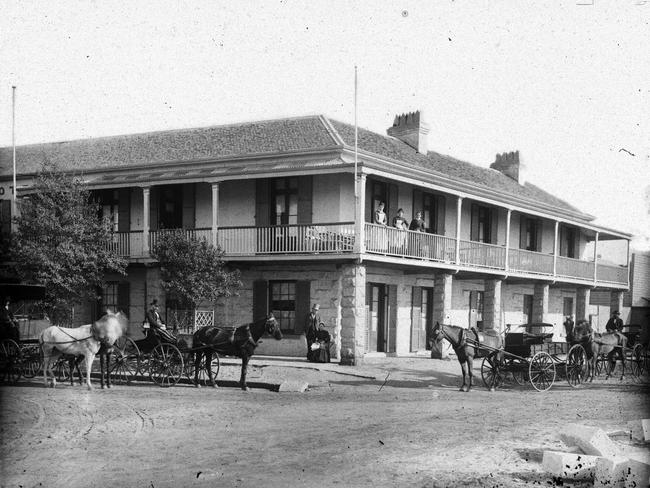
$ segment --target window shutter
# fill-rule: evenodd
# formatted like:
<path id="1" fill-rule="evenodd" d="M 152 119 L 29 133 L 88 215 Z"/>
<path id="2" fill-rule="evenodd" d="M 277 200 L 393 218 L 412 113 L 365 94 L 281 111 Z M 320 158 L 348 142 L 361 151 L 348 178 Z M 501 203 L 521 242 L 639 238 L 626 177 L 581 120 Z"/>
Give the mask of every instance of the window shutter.
<path id="1" fill-rule="evenodd" d="M 117 308 L 128 316 L 130 316 L 130 282 L 119 282 L 118 287 Z"/>
<path id="2" fill-rule="evenodd" d="M 397 313 L 397 285 L 388 285 L 388 301 L 389 307 L 387 316 L 388 324 L 388 342 L 386 352 L 393 353 L 391 352 L 396 352 L 396 335 Z"/>
<path id="3" fill-rule="evenodd" d="M 195 183 L 182 184 L 182 227 L 185 229 L 191 229 L 195 228 Z"/>
<path id="4" fill-rule="evenodd" d="M 150 230 L 153 231 L 158 230 L 159 226 L 159 210 L 158 212 L 159 205 L 160 193 L 158 187 L 151 187 L 149 196 L 150 200 Z"/>
<path id="5" fill-rule="evenodd" d="M 497 244 L 498 238 L 498 220 L 499 222 L 498 214 L 498 210 L 494 208 L 488 208 L 489 221 L 490 231 L 489 239 L 487 239 L 487 243 L 493 244 Z"/>
<path id="6" fill-rule="evenodd" d="M 538 220 L 535 221 L 536 235 L 535 251 L 538 252 L 542 252 L 542 237 L 543 225 L 542 221 L 538 219 Z"/>
<path id="7" fill-rule="evenodd" d="M 298 179 L 298 207 L 297 224 L 312 224 L 313 187 L 313 176 L 300 176 Z"/>
<path id="8" fill-rule="evenodd" d="M 526 229 L 527 219 L 525 216 L 521 216 L 520 219 L 520 239 L 519 248 L 522 249 L 526 249 L 526 236 L 527 232 Z"/>
<path id="9" fill-rule="evenodd" d="M 255 225 L 258 227 L 266 226 L 270 225 L 269 193 L 269 179 L 258 179 L 256 182 L 256 202 Z"/>
<path id="10" fill-rule="evenodd" d="M 365 222 L 373 222 L 372 215 L 372 202 L 373 198 L 372 191 L 372 182 L 371 178 L 366 180 L 365 203 Z"/>
<path id="11" fill-rule="evenodd" d="M 118 232 L 126 232 L 130 231 L 130 204 L 131 188 L 124 188 L 118 190 Z"/>
<path id="12" fill-rule="evenodd" d="M 387 225 L 392 225 L 393 218 L 397 215 L 397 211 L 399 207 L 399 190 L 397 184 L 389 184 L 389 193 L 386 212 L 387 212 Z"/>
<path id="13" fill-rule="evenodd" d="M 305 332 L 305 320 L 311 309 L 310 298 L 310 289 L 311 281 L 296 281 L 295 325 L 294 330 L 296 334 L 301 334 Z"/>
<path id="14" fill-rule="evenodd" d="M 264 317 L 269 313 L 268 294 L 268 285 L 266 280 L 256 280 L 253 284 L 253 315 L 252 320 L 255 321 Z"/>
<path id="15" fill-rule="evenodd" d="M 437 213 L 436 224 L 436 228 L 430 231 L 439 235 L 445 235 L 445 227 L 446 205 L 446 198 L 443 196 L 436 196 L 436 209 Z"/>
<path id="16" fill-rule="evenodd" d="M 478 240 L 479 235 L 478 228 L 479 230 L 478 215 L 478 205 L 472 203 L 471 208 L 471 223 L 470 236 L 470 240 L 474 241 Z"/>
<path id="17" fill-rule="evenodd" d="M 418 332 L 421 328 L 421 317 L 422 295 L 422 288 L 417 286 L 412 288 L 412 299 L 411 322 L 411 347 L 410 349 L 412 352 L 418 350 L 419 340 L 419 336 Z"/>

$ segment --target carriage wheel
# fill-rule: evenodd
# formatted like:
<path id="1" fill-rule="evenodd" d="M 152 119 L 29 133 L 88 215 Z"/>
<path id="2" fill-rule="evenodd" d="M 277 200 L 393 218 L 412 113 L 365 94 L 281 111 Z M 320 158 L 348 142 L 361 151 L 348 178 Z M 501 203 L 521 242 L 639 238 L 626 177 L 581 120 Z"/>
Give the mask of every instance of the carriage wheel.
<path id="1" fill-rule="evenodd" d="M 191 384 L 194 384 L 194 373 L 195 369 L 194 367 L 195 353 L 189 353 L 184 357 L 185 365 L 185 374 Z M 212 373 L 212 377 L 216 384 L 217 377 L 220 369 L 220 360 L 217 353 L 213 351 L 212 360 L 210 366 Z M 202 361 L 198 376 L 199 385 L 204 386 L 212 386 L 209 381 L 209 376 L 207 371 L 203 362 Z"/>
<path id="2" fill-rule="evenodd" d="M 115 342 L 112 356 L 113 362 L 109 367 L 109 372 L 112 383 L 117 383 L 128 384 L 135 379 L 140 370 L 140 352 L 135 342 L 130 337 L 122 336 Z"/>
<path id="3" fill-rule="evenodd" d="M 642 344 L 636 344 L 632 350 L 631 361 L 631 368 L 632 374 L 636 379 L 640 378 L 643 373 L 644 369 L 645 357 L 645 352 L 643 348 Z"/>
<path id="4" fill-rule="evenodd" d="M 529 364 L 529 377 L 531 385 L 538 391 L 547 391 L 553 384 L 555 379 L 556 371 L 554 362 L 551 356 L 542 350 L 534 355 Z"/>
<path id="5" fill-rule="evenodd" d="M 7 381 L 12 384 L 15 384 L 19 379 L 22 374 L 22 355 L 20 347 L 17 342 L 11 339 L 7 339 L 0 343 L 0 370 L 2 381 Z"/>
<path id="6" fill-rule="evenodd" d="M 22 373 L 25 378 L 33 378 L 38 375 L 42 367 L 42 360 L 39 346 L 35 345 L 27 345 L 22 347 L 23 366 Z"/>
<path id="7" fill-rule="evenodd" d="M 576 344 L 569 349 L 566 359 L 566 379 L 571 387 L 576 387 L 581 384 L 587 373 L 587 358 L 586 353 L 582 345 Z"/>
<path id="8" fill-rule="evenodd" d="M 66 382 L 70 381 L 71 374 L 74 374 L 74 371 L 70 371 L 70 368 L 68 360 L 62 356 L 56 360 L 53 369 L 54 374 L 58 382 Z"/>
<path id="9" fill-rule="evenodd" d="M 149 361 L 149 373 L 152 380 L 161 387 L 167 387 L 175 385 L 180 379 L 184 372 L 184 364 L 182 355 L 179 349 L 175 345 L 164 343 L 160 343 L 152 350 Z"/>
<path id="10" fill-rule="evenodd" d="M 495 389 L 503 383 L 503 375 L 500 361 L 498 355 L 501 353 L 498 351 L 494 351 L 484 358 L 481 367 L 481 376 L 486 387 L 491 390 Z"/>
<path id="11" fill-rule="evenodd" d="M 518 385 L 522 386 L 528 382 L 528 370 L 527 366 L 518 359 L 513 357 L 505 357 L 503 361 L 504 365 L 503 369 L 510 372 L 512 375 L 514 382 Z"/>

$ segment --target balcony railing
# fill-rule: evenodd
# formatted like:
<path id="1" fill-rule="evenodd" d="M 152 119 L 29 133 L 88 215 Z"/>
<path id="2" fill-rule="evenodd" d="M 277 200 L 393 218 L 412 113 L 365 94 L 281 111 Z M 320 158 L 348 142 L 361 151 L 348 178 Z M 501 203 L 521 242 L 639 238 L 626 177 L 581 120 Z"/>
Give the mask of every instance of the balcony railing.
<path id="1" fill-rule="evenodd" d="M 508 266 L 506 270 L 506 249 L 502 246 L 464 240 L 457 242 L 455 238 L 398 229 L 366 223 L 364 229 L 365 253 L 400 258 L 409 261 L 428 261 L 480 269 L 502 270 L 504 274 L 513 273 L 594 281 L 594 262 L 559 256 L 518 249 L 508 249 Z M 254 227 L 250 226 L 220 227 L 217 231 L 217 243 L 223 251 L 226 258 L 240 257 L 284 255 L 335 255 L 352 254 L 355 250 L 355 224 L 351 222 L 338 223 Z M 148 251 L 143 245 L 143 231 L 115 233 L 106 245 L 122 256 L 148 259 L 159 238 L 166 230 L 150 231 L 148 238 Z M 628 267 L 598 264 L 596 277 L 598 282 L 628 285 Z M 212 229 L 184 229 L 188 238 L 212 240 Z M 457 243 L 459 252 L 458 260 L 456 254 Z M 554 261 L 557 272 L 554 276 Z"/>

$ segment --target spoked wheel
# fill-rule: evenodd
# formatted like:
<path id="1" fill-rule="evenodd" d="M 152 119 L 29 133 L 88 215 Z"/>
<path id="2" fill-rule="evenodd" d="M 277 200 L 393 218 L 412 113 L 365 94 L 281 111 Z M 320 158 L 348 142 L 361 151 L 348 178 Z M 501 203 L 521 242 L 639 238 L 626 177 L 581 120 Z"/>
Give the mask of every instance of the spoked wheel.
<path id="1" fill-rule="evenodd" d="M 109 368 L 112 383 L 116 383 L 128 384 L 134 380 L 140 369 L 140 352 L 135 342 L 130 337 L 122 336 L 115 342 L 112 356 L 113 361 Z"/>
<path id="2" fill-rule="evenodd" d="M 631 368 L 632 374 L 636 379 L 640 378 L 644 371 L 645 361 L 645 352 L 642 344 L 636 344 L 632 350 L 631 361 Z"/>
<path id="3" fill-rule="evenodd" d="M 516 384 L 522 386 L 528 382 L 528 369 L 526 364 L 515 358 L 505 358 L 504 361 L 506 370 L 510 371 Z"/>
<path id="4" fill-rule="evenodd" d="M 152 381 L 162 387 L 169 387 L 175 385 L 180 379 L 184 371 L 184 364 L 182 355 L 179 349 L 175 345 L 164 343 L 160 343 L 152 350 L 149 361 L 149 373 Z"/>
<path id="5" fill-rule="evenodd" d="M 0 343 L 0 373 L 2 381 L 6 381 L 11 384 L 15 384 L 19 379 L 22 374 L 22 356 L 21 349 L 17 342 L 11 339 L 6 339 Z"/>
<path id="6" fill-rule="evenodd" d="M 22 347 L 22 375 L 26 378 L 33 378 L 38 375 L 42 367 L 42 361 L 40 347 L 34 344 L 29 344 Z"/>
<path id="7" fill-rule="evenodd" d="M 189 353 L 184 356 L 185 366 L 185 374 L 191 384 L 194 384 L 195 360 L 195 353 Z M 205 367 L 204 361 L 202 360 L 199 371 L 198 378 L 199 385 L 204 386 L 212 386 L 209 380 L 208 372 Z M 216 384 L 217 377 L 220 369 L 220 361 L 216 352 L 213 354 L 210 366 L 213 380 Z"/>
<path id="8" fill-rule="evenodd" d="M 74 371 L 71 371 L 68 359 L 62 356 L 56 360 L 53 368 L 54 374 L 58 382 L 68 382 L 71 378 L 71 374 L 74 374 Z"/>
<path id="9" fill-rule="evenodd" d="M 556 374 L 555 364 L 552 358 L 548 353 L 541 351 L 534 355 L 529 364 L 529 377 L 531 385 L 538 391 L 545 391 L 551 388 L 554 382 Z"/>
<path id="10" fill-rule="evenodd" d="M 481 376 L 486 387 L 491 390 L 498 388 L 503 382 L 503 374 L 499 357 L 500 351 L 494 351 L 484 358 L 481 367 Z"/>
<path id="11" fill-rule="evenodd" d="M 587 358 L 586 353 L 582 345 L 576 344 L 569 349 L 566 359 L 566 379 L 571 387 L 576 387 L 580 385 L 586 376 L 587 372 Z"/>

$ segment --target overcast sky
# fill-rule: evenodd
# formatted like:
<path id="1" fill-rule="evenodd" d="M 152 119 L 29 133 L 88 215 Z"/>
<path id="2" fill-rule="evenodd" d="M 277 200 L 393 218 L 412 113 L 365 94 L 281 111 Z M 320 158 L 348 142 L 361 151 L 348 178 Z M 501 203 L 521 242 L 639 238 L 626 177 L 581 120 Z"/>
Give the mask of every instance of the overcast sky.
<path id="1" fill-rule="evenodd" d="M 529 180 L 597 218 L 596 223 L 642 236 L 650 243 L 650 0 L 581 0 L 561 2 L 440 1 L 364 2 L 324 1 L 88 2 L 0 1 L 0 146 L 11 146 L 11 85 L 17 85 L 16 144 L 23 144 L 201 126 L 320 113 L 345 122 L 354 123 L 354 65 L 359 73 L 359 125 L 384 134 L 396 114 L 420 109 L 430 126 L 429 149 L 487 167 L 497 152 L 519 150 Z"/>

